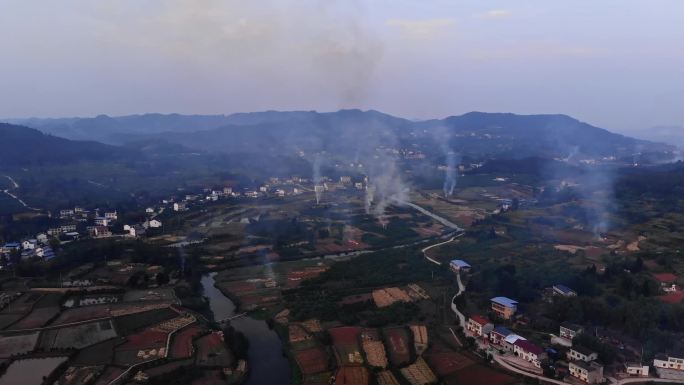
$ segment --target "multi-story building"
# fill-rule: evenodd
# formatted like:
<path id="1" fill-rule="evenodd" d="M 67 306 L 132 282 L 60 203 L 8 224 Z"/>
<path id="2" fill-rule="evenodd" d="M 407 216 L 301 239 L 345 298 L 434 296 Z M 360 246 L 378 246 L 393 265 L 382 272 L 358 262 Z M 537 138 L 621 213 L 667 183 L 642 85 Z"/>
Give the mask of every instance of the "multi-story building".
<path id="1" fill-rule="evenodd" d="M 571 340 L 578 335 L 582 333 L 583 329 L 581 326 L 568 322 L 561 323 L 559 333 L 560 333 L 560 337 Z"/>
<path id="2" fill-rule="evenodd" d="M 570 375 L 583 381 L 589 384 L 595 384 L 600 383 L 604 381 L 603 372 L 603 366 L 595 362 L 588 363 L 583 361 L 571 361 L 569 364 L 569 371 Z"/>
<path id="3" fill-rule="evenodd" d="M 648 365 L 644 365 L 641 363 L 625 363 L 624 365 L 625 369 L 625 373 L 631 376 L 648 376 L 649 374 L 649 369 L 650 369 Z"/>
<path id="4" fill-rule="evenodd" d="M 590 362 L 598 359 L 598 354 L 588 349 L 581 346 L 573 346 L 566 355 L 569 360 L 577 360 L 579 361 Z"/>
<path id="5" fill-rule="evenodd" d="M 518 302 L 512 299 L 505 297 L 495 297 L 491 299 L 491 308 L 495 314 L 501 318 L 506 319 L 511 319 L 517 310 L 517 306 Z"/>
<path id="6" fill-rule="evenodd" d="M 676 356 L 669 354 L 667 355 L 663 354 L 659 354 L 654 358 L 653 365 L 655 368 L 659 368 L 679 370 L 684 371 L 684 354 L 677 354 Z"/>
<path id="7" fill-rule="evenodd" d="M 499 326 L 493 329 L 489 334 L 490 343 L 497 345 L 503 345 L 505 338 L 514 333 L 507 328 Z"/>
<path id="8" fill-rule="evenodd" d="M 472 315 L 468 320 L 466 324 L 466 329 L 474 335 L 479 337 L 483 336 L 487 336 L 493 328 L 493 324 L 486 318 L 480 315 Z"/>
<path id="9" fill-rule="evenodd" d="M 527 340 L 518 339 L 514 344 L 514 353 L 519 357 L 534 364 L 535 367 L 540 368 L 542 360 L 546 359 L 546 352 L 540 347 Z"/>

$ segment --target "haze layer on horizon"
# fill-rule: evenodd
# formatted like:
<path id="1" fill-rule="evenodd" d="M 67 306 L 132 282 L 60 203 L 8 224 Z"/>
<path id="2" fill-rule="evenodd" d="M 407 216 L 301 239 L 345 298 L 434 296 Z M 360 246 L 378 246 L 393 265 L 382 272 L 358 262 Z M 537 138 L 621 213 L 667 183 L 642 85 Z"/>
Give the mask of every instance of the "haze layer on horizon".
<path id="1" fill-rule="evenodd" d="M 342 108 L 374 109 L 408 118 L 434 118 L 474 111 L 529 113 L 563 113 L 618 132 L 632 132 L 658 125 L 684 125 L 684 48 L 683 2 L 679 1 L 490 1 L 441 1 L 423 2 L 404 0 L 351 1 L 269 0 L 255 2 L 209 0 L 200 2 L 187 0 L 147 1 L 122 0 L 41 2 L 30 0 L 0 0 L 0 117 L 46 117 L 120 115 L 148 112 L 206 114 L 269 110 L 336 110 Z"/>

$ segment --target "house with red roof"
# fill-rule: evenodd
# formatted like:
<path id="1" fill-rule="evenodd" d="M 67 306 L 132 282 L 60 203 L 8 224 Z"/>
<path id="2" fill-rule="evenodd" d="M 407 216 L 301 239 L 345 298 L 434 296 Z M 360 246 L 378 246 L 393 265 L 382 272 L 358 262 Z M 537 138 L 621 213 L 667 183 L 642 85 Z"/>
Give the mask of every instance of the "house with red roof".
<path id="1" fill-rule="evenodd" d="M 519 357 L 534 364 L 536 367 L 541 368 L 541 361 L 547 358 L 546 352 L 540 347 L 529 341 L 521 339 L 518 339 L 514 345 L 514 353 Z"/>
<path id="2" fill-rule="evenodd" d="M 474 335 L 479 337 L 488 335 L 494 327 L 492 323 L 488 319 L 481 315 L 472 315 L 468 320 L 466 324 L 466 329 Z"/>
<path id="3" fill-rule="evenodd" d="M 653 276 L 660 284 L 662 290 L 669 293 L 674 292 L 678 291 L 676 283 L 678 278 L 675 274 L 669 273 L 660 273 L 658 274 L 653 274 Z"/>

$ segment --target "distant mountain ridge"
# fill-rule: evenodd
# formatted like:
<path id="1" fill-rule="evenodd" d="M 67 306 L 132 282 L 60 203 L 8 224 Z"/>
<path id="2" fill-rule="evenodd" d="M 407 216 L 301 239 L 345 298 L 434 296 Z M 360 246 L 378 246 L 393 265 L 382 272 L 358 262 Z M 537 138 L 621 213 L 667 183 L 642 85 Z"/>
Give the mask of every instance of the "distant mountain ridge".
<path id="1" fill-rule="evenodd" d="M 216 152 L 260 152 L 285 153 L 326 151 L 354 157 L 356 153 L 379 147 L 412 149 L 430 153 L 442 148 L 477 158 L 523 158 L 532 156 L 564 158 L 571 156 L 600 157 L 629 157 L 638 152 L 672 152 L 673 147 L 616 134 L 565 115 L 518 115 L 510 113 L 494 113 L 474 112 L 439 119 L 412 121 L 372 110 L 364 111 L 351 109 L 332 112 L 300 111 L 272 111 L 215 115 L 150 114 L 113 117 L 103 115 L 93 118 L 39 119 L 19 120 L 25 124 L 52 134 L 74 139 L 86 139 L 118 144 L 143 140 L 179 144 L 194 150 Z"/>
<path id="2" fill-rule="evenodd" d="M 0 163 L 5 166 L 20 165 L 31 165 L 53 163 L 66 164 L 81 161 L 98 161 L 124 158 L 135 154 L 134 150 L 108 145 L 93 141 L 75 141 L 46 134 L 32 128 L 4 123 L 0 123 L 0 141 L 1 145 L 0 156 Z"/>

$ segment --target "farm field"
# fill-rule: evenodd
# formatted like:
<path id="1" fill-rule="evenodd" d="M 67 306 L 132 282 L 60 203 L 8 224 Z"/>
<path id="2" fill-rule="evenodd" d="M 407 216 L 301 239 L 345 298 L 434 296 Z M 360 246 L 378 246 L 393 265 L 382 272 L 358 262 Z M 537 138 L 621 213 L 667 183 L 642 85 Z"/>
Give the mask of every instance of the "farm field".
<path id="1" fill-rule="evenodd" d="M 22 314 L 12 314 L 6 313 L 4 314 L 0 314 L 0 329 L 4 329 L 15 323 L 25 316 Z"/>
<path id="2" fill-rule="evenodd" d="M 196 340 L 197 348 L 197 364 L 204 366 L 213 366 L 230 367 L 234 360 L 231 352 L 226 349 L 223 339 L 220 334 L 215 331 Z"/>
<path id="3" fill-rule="evenodd" d="M 203 329 L 198 325 L 190 325 L 177 332 L 173 335 L 169 353 L 172 358 L 186 358 L 191 356 L 193 351 L 193 338 L 202 332 Z"/>
<path id="4" fill-rule="evenodd" d="M 437 382 L 437 378 L 425 361 L 421 356 L 416 361 L 416 362 L 401 369 L 400 370 L 404 378 L 413 385 L 424 385 L 431 384 Z"/>
<path id="5" fill-rule="evenodd" d="M 473 365 L 476 362 L 462 354 L 455 351 L 445 345 L 440 341 L 436 341 L 424 355 L 429 364 L 439 376 L 445 376 Z"/>
<path id="6" fill-rule="evenodd" d="M 187 360 L 182 360 L 170 362 L 169 363 L 153 367 L 149 369 L 144 370 L 145 373 L 152 378 L 171 372 L 181 367 L 188 367 L 193 365 L 193 360 L 189 359 L 185 359 Z"/>
<path id="7" fill-rule="evenodd" d="M 16 354 L 22 354 L 33 350 L 38 342 L 39 332 L 28 333 L 30 334 L 4 335 L 0 339 L 0 358 L 6 358 Z"/>
<path id="8" fill-rule="evenodd" d="M 6 329 L 10 330 L 35 329 L 43 326 L 60 313 L 60 306 L 51 306 L 49 307 L 45 307 L 35 308 L 26 316 Z"/>
<path id="9" fill-rule="evenodd" d="M 115 318 L 115 323 L 118 331 L 124 335 L 130 334 L 136 331 L 152 325 L 157 324 L 175 317 L 179 314 L 178 313 L 168 308 L 161 309 L 156 309 L 134 314 L 125 315 Z"/>
<path id="10" fill-rule="evenodd" d="M 387 368 L 388 362 L 386 352 L 379 333 L 377 329 L 364 329 L 361 336 L 362 340 L 362 345 L 369 365 L 380 368 Z"/>
<path id="11" fill-rule="evenodd" d="M 73 365 L 84 366 L 91 366 L 112 364 L 114 357 L 114 351 L 117 345 L 119 345 L 125 342 L 125 338 L 117 338 L 103 341 L 80 350 L 77 354 L 73 361 Z"/>
<path id="12" fill-rule="evenodd" d="M 325 373 L 320 373 L 308 375 L 304 376 L 302 385 L 329 385 L 331 382 L 332 372 L 323 372 Z"/>
<path id="13" fill-rule="evenodd" d="M 359 366 L 345 366 L 338 369 L 336 373 L 336 383 L 344 384 L 365 385 L 369 384 L 370 377 L 368 371 L 365 367 Z"/>
<path id="14" fill-rule="evenodd" d="M 399 367 L 408 364 L 411 360 L 411 353 L 409 345 L 409 337 L 406 328 L 402 327 L 395 327 L 393 328 L 387 328 L 383 330 L 383 332 L 385 339 L 386 345 L 388 349 L 390 361 L 393 366 Z"/>
<path id="15" fill-rule="evenodd" d="M 339 366 L 350 365 L 356 365 L 363 364 L 363 359 L 359 342 L 361 328 L 357 327 L 340 327 L 329 330 L 334 348 L 337 361 Z"/>
<path id="16" fill-rule="evenodd" d="M 150 330 L 145 330 L 138 333 L 130 335 L 126 337 L 126 342 L 116 347 L 114 358 L 114 363 L 127 365 L 152 359 L 157 358 L 165 357 L 165 350 L 168 334 L 169 333 Z"/>
<path id="17" fill-rule="evenodd" d="M 86 384 L 92 381 L 100 375 L 104 369 L 104 366 L 88 366 L 80 367 L 70 366 L 62 375 L 59 380 L 59 385 L 75 385 Z"/>
<path id="18" fill-rule="evenodd" d="M 327 371 L 329 369 L 328 360 L 328 356 L 324 348 L 320 347 L 316 347 L 310 349 L 298 351 L 294 353 L 295 359 L 300 369 L 304 375 L 308 375 Z"/>
<path id="19" fill-rule="evenodd" d="M 163 289 L 155 288 L 157 289 L 141 290 L 130 290 L 125 293 L 123 297 L 123 302 L 144 301 L 175 301 L 175 296 L 172 289 Z"/>
<path id="20" fill-rule="evenodd" d="M 42 349 L 61 348 L 73 348 L 80 349 L 117 336 L 111 320 L 106 320 L 74 326 L 56 329 L 51 329 L 43 332 L 40 339 L 40 345 Z"/>
<path id="21" fill-rule="evenodd" d="M 107 366 L 104 370 L 100 377 L 96 380 L 95 385 L 107 385 L 113 380 L 123 373 L 124 369 L 114 366 Z"/>
<path id="22" fill-rule="evenodd" d="M 52 322 L 52 325 L 60 325 L 96 319 L 109 317 L 110 315 L 109 307 L 106 305 L 98 305 L 94 306 L 69 309 L 62 311 L 58 317 Z"/>

